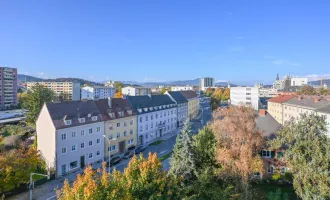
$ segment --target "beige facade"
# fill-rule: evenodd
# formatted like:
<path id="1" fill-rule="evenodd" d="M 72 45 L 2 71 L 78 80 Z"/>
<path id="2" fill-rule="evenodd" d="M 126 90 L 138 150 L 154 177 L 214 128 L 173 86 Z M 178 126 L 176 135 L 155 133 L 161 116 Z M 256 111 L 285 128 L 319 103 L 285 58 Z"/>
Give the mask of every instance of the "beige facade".
<path id="1" fill-rule="evenodd" d="M 137 124 L 136 119 L 137 118 L 134 114 L 134 116 L 122 118 L 111 120 L 109 120 L 105 122 L 105 134 L 108 139 L 105 139 L 105 143 L 104 154 L 106 160 L 108 155 L 109 157 L 109 151 L 111 156 L 112 155 L 123 153 L 127 151 L 130 147 L 136 146 L 137 134 Z M 111 148 L 109 148 L 109 141 L 110 141 L 110 144 Z"/>
<path id="2" fill-rule="evenodd" d="M 188 115 L 190 118 L 191 119 L 195 118 L 198 114 L 199 110 L 199 100 L 197 96 L 196 98 L 190 99 L 188 99 Z"/>
<path id="3" fill-rule="evenodd" d="M 315 113 L 314 108 L 309 107 L 305 107 L 297 105 L 295 105 L 284 103 L 283 108 L 283 122 L 284 124 L 289 121 L 290 121 L 291 118 L 298 119 L 300 118 L 300 114 L 304 114 L 304 113 L 308 115 L 311 114 L 316 114 L 316 111 Z"/>
<path id="4" fill-rule="evenodd" d="M 283 125 L 283 117 L 282 119 L 283 113 L 283 105 L 280 103 L 272 102 L 268 102 L 268 113 L 279 123 Z"/>
<path id="5" fill-rule="evenodd" d="M 54 91 L 57 96 L 64 95 L 67 99 L 68 100 L 80 100 L 80 83 L 68 82 L 28 82 L 27 84 L 27 88 L 28 90 L 32 88 L 33 85 L 39 84 L 44 86 Z"/>

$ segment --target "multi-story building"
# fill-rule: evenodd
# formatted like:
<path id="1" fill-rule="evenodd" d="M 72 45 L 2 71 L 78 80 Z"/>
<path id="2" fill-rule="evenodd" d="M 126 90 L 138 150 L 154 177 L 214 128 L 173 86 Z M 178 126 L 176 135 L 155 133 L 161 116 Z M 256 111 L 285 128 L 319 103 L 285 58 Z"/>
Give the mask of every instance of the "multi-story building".
<path id="1" fill-rule="evenodd" d="M 68 173 L 84 167 L 89 164 L 92 164 L 103 160 L 104 154 L 104 124 L 102 116 L 97 107 L 95 101 L 88 100 L 90 101 L 67 101 L 60 103 L 50 103 L 44 104 L 42 108 L 36 123 L 36 128 L 38 145 L 38 149 L 48 165 L 55 170 L 56 176 L 60 177 Z"/>
<path id="2" fill-rule="evenodd" d="M 268 100 L 268 112 L 278 123 L 283 125 L 284 124 L 283 117 L 283 103 L 295 97 L 294 95 L 279 95 L 279 96 L 272 98 Z"/>
<path id="3" fill-rule="evenodd" d="M 105 81 L 104 86 L 109 87 L 115 87 L 115 83 L 117 82 L 111 80 L 106 82 Z"/>
<path id="4" fill-rule="evenodd" d="M 54 91 L 56 96 L 60 96 L 62 95 L 64 96 L 66 100 L 80 100 L 80 83 L 70 82 L 28 82 L 27 84 L 27 88 L 28 90 L 31 89 L 34 85 L 39 84 L 44 86 Z"/>
<path id="5" fill-rule="evenodd" d="M 306 114 L 313 114 L 311 113 L 317 114 L 317 110 L 322 108 L 325 107 L 329 107 L 330 105 L 330 100 L 325 99 L 318 96 L 298 96 L 296 97 L 291 99 L 283 103 L 283 120 L 284 124 L 289 121 L 290 121 L 292 117 L 294 119 L 299 119 L 301 114 L 305 113 Z"/>
<path id="6" fill-rule="evenodd" d="M 177 110 L 176 103 L 167 95 L 145 95 L 143 96 L 127 96 L 127 98 L 130 103 L 135 110 L 137 114 L 138 141 L 138 145 L 144 145 L 153 141 L 162 136 L 177 130 Z"/>
<path id="7" fill-rule="evenodd" d="M 107 99 L 103 99 L 95 102 L 99 109 L 105 122 L 105 129 L 104 127 L 106 137 L 105 142 L 104 153 L 105 159 L 106 161 L 109 155 L 120 154 L 130 149 L 132 149 L 136 146 L 137 138 L 137 125 L 136 112 L 131 106 L 127 99 L 117 98 L 109 98 Z"/>
<path id="8" fill-rule="evenodd" d="M 230 101 L 232 105 L 247 105 L 252 107 L 253 109 L 258 110 L 259 108 L 259 92 L 258 88 L 254 87 L 231 87 L 230 90 Z"/>
<path id="9" fill-rule="evenodd" d="M 17 100 L 17 68 L 0 67 L 0 110 L 9 108 L 12 106 L 17 106 L 18 101 Z"/>
<path id="10" fill-rule="evenodd" d="M 147 95 L 151 94 L 151 90 L 150 88 L 138 87 L 127 86 L 127 87 L 122 88 L 122 93 L 123 95 L 132 96 L 140 96 Z"/>
<path id="11" fill-rule="evenodd" d="M 268 98 L 276 97 L 278 94 L 278 93 L 277 89 L 271 88 L 264 88 L 262 87 L 258 89 L 259 93 L 259 97 L 263 97 Z"/>
<path id="12" fill-rule="evenodd" d="M 308 78 L 302 78 L 296 77 L 292 77 L 291 80 L 291 86 L 302 86 L 308 84 Z"/>
<path id="13" fill-rule="evenodd" d="M 184 91 L 193 90 L 193 86 L 186 85 L 188 86 L 171 86 L 171 91 Z"/>
<path id="14" fill-rule="evenodd" d="M 88 100 L 103 99 L 107 99 L 108 97 L 112 97 L 115 95 L 116 91 L 117 90 L 113 87 L 101 86 L 86 86 L 82 88 L 81 89 L 81 99 L 84 100 Z"/>
<path id="15" fill-rule="evenodd" d="M 181 95 L 185 97 L 188 101 L 188 113 L 189 119 L 193 119 L 194 118 L 198 115 L 199 109 L 199 99 L 197 95 L 194 91 L 180 91 Z"/>
<path id="16" fill-rule="evenodd" d="M 204 78 L 200 78 L 200 89 L 201 91 L 205 91 L 207 88 L 212 87 L 210 88 L 215 87 L 215 83 L 214 78 L 208 77 L 202 77 Z"/>
<path id="17" fill-rule="evenodd" d="M 188 116 L 188 100 L 178 91 L 174 91 L 168 92 L 168 90 L 165 94 L 169 95 L 169 97 L 173 100 L 171 101 L 175 101 L 177 105 L 177 125 L 178 127 L 184 124 L 185 121 L 189 119 Z"/>
<path id="18" fill-rule="evenodd" d="M 284 90 L 282 89 L 292 86 L 302 86 L 308 84 L 308 78 L 303 78 L 288 76 L 284 76 L 282 80 L 279 79 L 278 74 L 277 77 L 274 83 L 273 84 L 273 88 L 280 90 Z"/>

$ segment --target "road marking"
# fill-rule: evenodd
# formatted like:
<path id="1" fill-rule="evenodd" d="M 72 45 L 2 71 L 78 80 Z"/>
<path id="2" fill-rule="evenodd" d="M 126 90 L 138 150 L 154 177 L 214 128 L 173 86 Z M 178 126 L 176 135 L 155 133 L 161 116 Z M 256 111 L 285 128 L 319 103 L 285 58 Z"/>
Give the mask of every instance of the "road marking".
<path id="1" fill-rule="evenodd" d="M 45 200 L 51 200 L 57 197 L 57 195 L 55 195 L 51 197 Z"/>

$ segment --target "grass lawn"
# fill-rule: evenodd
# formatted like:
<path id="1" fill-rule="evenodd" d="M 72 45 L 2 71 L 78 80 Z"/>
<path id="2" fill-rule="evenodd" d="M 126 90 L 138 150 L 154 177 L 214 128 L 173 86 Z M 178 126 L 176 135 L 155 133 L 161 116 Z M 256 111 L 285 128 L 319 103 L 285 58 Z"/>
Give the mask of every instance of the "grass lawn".
<path id="1" fill-rule="evenodd" d="M 283 194 L 287 195 L 289 200 L 293 199 L 291 200 L 297 199 L 297 197 L 294 191 L 293 186 L 289 185 L 268 184 L 267 184 L 252 184 L 252 188 L 254 189 L 254 199 L 259 200 L 267 199 L 268 196 L 270 192 L 271 192 L 275 193 L 277 189 L 281 189 L 282 193 L 283 196 Z"/>
<path id="2" fill-rule="evenodd" d="M 165 141 L 163 140 L 158 140 L 154 142 L 149 145 L 150 146 L 161 144 L 161 143 Z"/>
<path id="3" fill-rule="evenodd" d="M 170 152 L 159 158 L 159 159 L 161 162 L 165 160 L 170 157 L 173 152 L 172 151 Z"/>

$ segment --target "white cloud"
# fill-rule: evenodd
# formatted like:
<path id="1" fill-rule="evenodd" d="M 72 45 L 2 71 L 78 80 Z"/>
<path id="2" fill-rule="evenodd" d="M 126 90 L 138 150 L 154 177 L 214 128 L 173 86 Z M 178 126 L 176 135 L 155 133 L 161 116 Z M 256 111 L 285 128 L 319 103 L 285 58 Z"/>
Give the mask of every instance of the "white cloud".
<path id="1" fill-rule="evenodd" d="M 286 60 L 275 60 L 274 59 L 273 64 L 278 65 L 287 65 L 296 66 L 300 66 L 300 63 L 290 61 Z"/>
<path id="2" fill-rule="evenodd" d="M 303 77 L 307 77 L 309 81 L 314 81 L 324 79 L 330 79 L 330 74 L 310 74 Z"/>
<path id="3" fill-rule="evenodd" d="M 242 47 L 236 46 L 232 46 L 234 47 L 229 47 L 228 50 L 230 52 L 240 52 L 244 51 L 244 48 Z"/>

